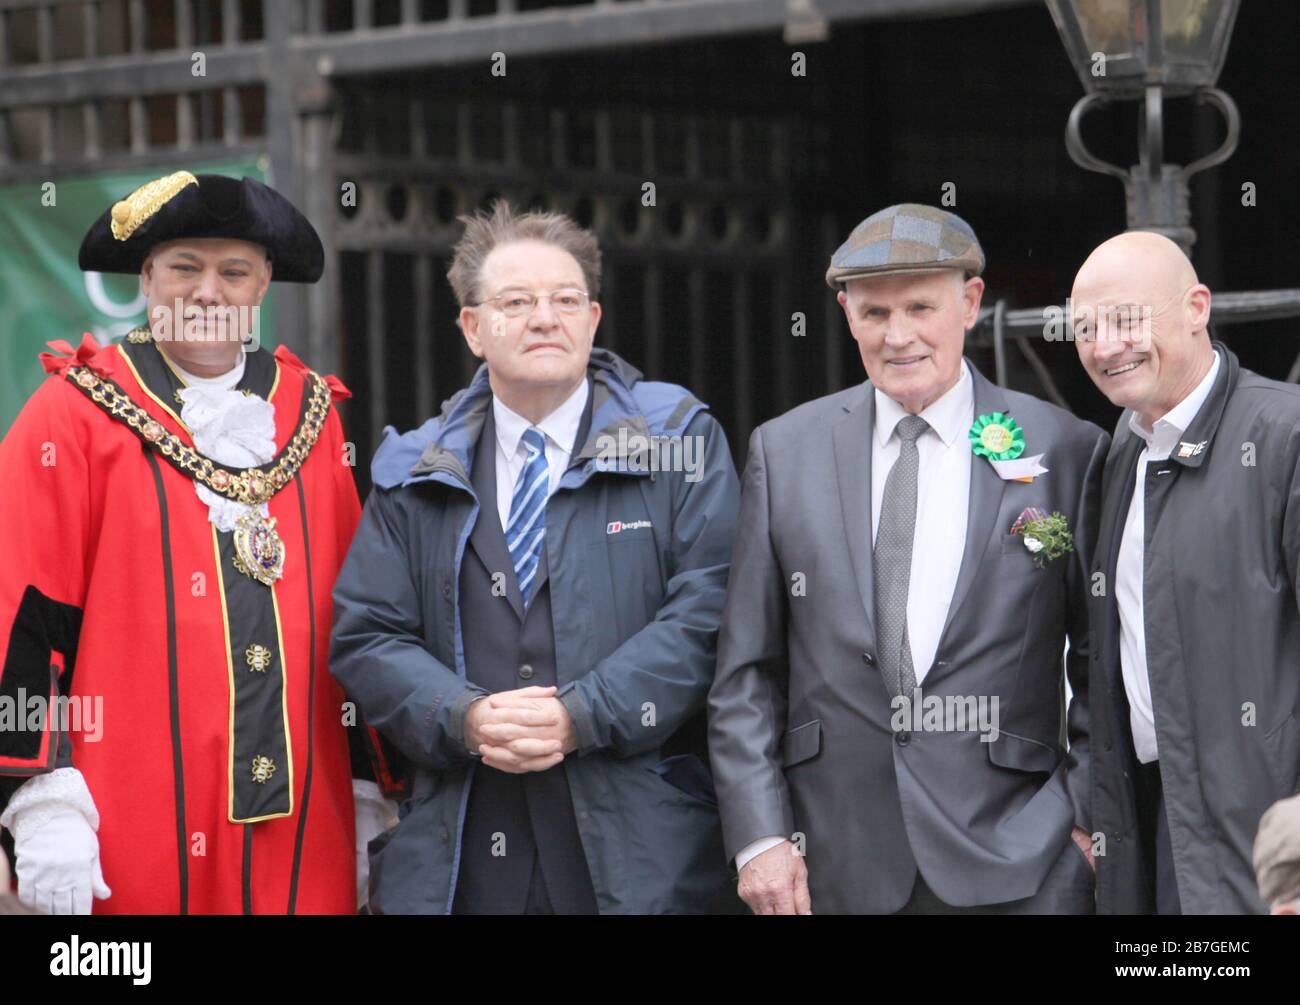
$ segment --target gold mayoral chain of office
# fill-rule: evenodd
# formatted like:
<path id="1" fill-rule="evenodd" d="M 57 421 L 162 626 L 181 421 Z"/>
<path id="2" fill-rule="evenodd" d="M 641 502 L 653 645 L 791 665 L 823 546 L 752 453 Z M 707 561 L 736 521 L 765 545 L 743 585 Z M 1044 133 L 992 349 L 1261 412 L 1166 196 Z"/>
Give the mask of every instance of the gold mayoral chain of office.
<path id="1" fill-rule="evenodd" d="M 239 520 L 233 535 L 236 569 L 268 587 L 282 577 L 286 548 L 275 527 L 275 518 L 263 518 L 256 509 L 291 482 L 317 441 L 329 410 L 330 392 L 327 382 L 313 371 L 306 371 L 312 390 L 295 433 L 279 455 L 266 465 L 242 469 L 230 468 L 211 460 L 170 432 L 126 395 L 120 386 L 85 367 L 71 367 L 65 372 L 68 379 L 111 417 L 125 424 L 146 444 L 180 472 L 225 497 L 250 508 Z"/>

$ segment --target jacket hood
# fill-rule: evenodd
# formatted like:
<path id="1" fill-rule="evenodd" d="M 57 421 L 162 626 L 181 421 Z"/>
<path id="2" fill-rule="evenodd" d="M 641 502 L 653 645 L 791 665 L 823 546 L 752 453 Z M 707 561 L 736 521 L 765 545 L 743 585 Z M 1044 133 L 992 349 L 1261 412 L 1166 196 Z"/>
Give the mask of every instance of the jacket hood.
<path id="1" fill-rule="evenodd" d="M 587 369 L 591 387 L 593 410 L 590 435 L 573 460 L 594 459 L 596 470 L 621 470 L 652 449 L 648 437 L 680 435 L 697 412 L 707 407 L 683 387 L 670 383 L 644 380 L 640 371 L 610 350 L 593 347 Z M 492 399 L 486 362 L 479 367 L 469 385 L 444 402 L 440 413 L 412 431 L 399 434 L 393 426 L 384 427 L 384 437 L 371 464 L 373 485 L 387 489 L 433 479 L 443 471 L 468 484 L 472 453 Z"/>

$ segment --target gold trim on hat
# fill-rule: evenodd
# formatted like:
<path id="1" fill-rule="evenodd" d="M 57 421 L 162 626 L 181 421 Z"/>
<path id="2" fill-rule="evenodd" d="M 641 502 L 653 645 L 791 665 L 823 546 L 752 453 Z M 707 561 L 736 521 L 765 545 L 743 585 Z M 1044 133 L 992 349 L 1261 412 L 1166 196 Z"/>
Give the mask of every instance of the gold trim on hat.
<path id="1" fill-rule="evenodd" d="M 120 241 L 127 241 L 139 227 L 146 222 L 182 190 L 191 184 L 198 185 L 197 177 L 187 171 L 180 171 L 151 181 L 138 188 L 125 199 L 116 203 L 111 210 L 111 230 L 114 238 Z"/>

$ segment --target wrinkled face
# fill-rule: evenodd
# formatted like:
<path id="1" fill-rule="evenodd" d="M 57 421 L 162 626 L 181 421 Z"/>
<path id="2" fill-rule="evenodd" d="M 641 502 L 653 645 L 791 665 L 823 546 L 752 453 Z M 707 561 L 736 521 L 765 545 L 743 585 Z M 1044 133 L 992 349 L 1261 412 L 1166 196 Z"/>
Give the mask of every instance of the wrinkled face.
<path id="1" fill-rule="evenodd" d="M 1209 291 L 1199 283 L 1182 289 L 1165 281 L 1162 274 L 1125 262 L 1100 258 L 1085 264 L 1077 277 L 1071 296 L 1071 317 L 1079 359 L 1098 389 L 1117 407 L 1134 409 L 1148 424 L 1172 409 L 1192 390 L 1205 368 L 1206 341 L 1197 336 L 1209 311 Z"/>
<path id="2" fill-rule="evenodd" d="M 479 293 L 484 299 L 480 305 L 463 307 L 460 320 L 470 351 L 487 362 L 495 391 L 574 388 L 585 375 L 602 309 L 586 296 L 587 286 L 581 267 L 572 255 L 557 246 L 532 240 L 499 245 L 485 258 L 480 274 Z M 537 300 L 530 312 L 525 304 L 530 296 Z"/>
<path id="3" fill-rule="evenodd" d="M 976 322 L 984 285 L 978 277 L 964 281 L 961 273 L 952 269 L 918 273 L 907 273 L 851 279 L 838 297 L 859 350 L 866 372 L 873 385 L 915 415 L 956 384 L 960 376 L 965 334 Z"/>

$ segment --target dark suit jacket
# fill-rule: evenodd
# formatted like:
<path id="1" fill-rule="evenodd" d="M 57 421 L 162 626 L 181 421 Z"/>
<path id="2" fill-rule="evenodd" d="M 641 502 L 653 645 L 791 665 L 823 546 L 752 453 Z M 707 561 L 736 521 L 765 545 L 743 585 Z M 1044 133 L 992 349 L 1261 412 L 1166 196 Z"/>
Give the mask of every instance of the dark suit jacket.
<path id="1" fill-rule="evenodd" d="M 875 654 L 871 497 L 872 452 L 875 398 L 871 382 L 810 402 L 757 428 L 751 440 L 715 679 L 710 696 L 710 753 L 729 857 L 760 836 L 802 834 L 814 912 L 895 912 L 909 899 L 918 868 L 939 898 L 956 907 L 999 903 L 1033 896 L 1062 852 L 1074 824 L 1090 830 L 1088 799 L 1087 636 L 1086 563 L 1093 544 L 1100 479 L 1109 439 L 1101 429 L 1041 400 L 992 385 L 973 366 L 975 415 L 1008 411 L 1025 431 L 1025 455 L 1043 453 L 1048 472 L 1030 483 L 1002 480 L 985 458 L 972 456 L 968 525 L 963 560 L 934 663 L 922 684 L 925 696 L 998 698 L 998 738 L 986 743 L 976 730 L 897 732 L 890 726 L 894 709 Z M 1064 514 L 1075 536 L 1075 551 L 1039 569 L 1010 526 L 1029 506 Z M 1070 645 L 1067 667 L 1074 697 L 1068 716 L 1068 753 L 1062 665 L 1067 634 Z M 791 595 L 792 576 L 803 573 L 803 595 Z"/>

